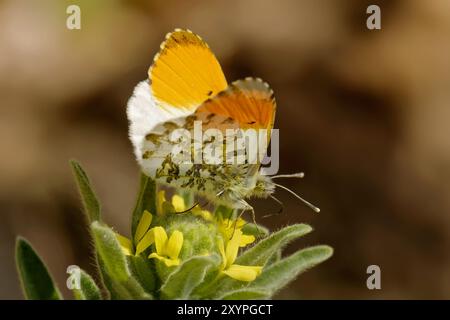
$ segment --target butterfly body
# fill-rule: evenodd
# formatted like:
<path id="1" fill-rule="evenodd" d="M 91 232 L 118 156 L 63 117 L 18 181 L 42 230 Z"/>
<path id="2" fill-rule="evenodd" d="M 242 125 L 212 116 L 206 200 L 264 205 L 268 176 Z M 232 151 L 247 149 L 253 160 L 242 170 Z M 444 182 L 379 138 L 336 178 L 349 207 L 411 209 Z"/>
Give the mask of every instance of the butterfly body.
<path id="1" fill-rule="evenodd" d="M 158 183 L 184 190 L 188 189 L 216 204 L 221 204 L 234 209 L 248 209 L 248 204 L 242 199 L 248 199 L 253 197 L 262 198 L 266 198 L 274 192 L 275 186 L 269 177 L 258 174 L 249 177 L 245 176 L 246 172 L 245 166 L 237 168 L 233 166 L 220 166 L 211 165 L 207 166 L 197 165 L 188 166 L 182 169 L 171 161 L 166 161 L 158 172 L 153 177 Z"/>

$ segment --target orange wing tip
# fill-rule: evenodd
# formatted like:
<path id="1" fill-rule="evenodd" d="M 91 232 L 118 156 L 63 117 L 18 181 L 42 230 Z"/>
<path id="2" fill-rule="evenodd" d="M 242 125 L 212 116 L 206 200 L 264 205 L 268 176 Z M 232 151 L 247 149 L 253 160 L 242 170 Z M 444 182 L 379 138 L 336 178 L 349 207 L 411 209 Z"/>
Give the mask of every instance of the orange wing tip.
<path id="1" fill-rule="evenodd" d="M 175 28 L 174 31 L 170 32 L 166 34 L 166 39 L 169 39 L 173 33 L 175 33 L 186 32 L 191 34 L 194 35 L 200 39 L 202 38 L 189 29 L 177 28 Z"/>
<path id="2" fill-rule="evenodd" d="M 167 43 L 175 34 L 180 33 L 187 33 L 193 36 L 198 39 L 200 43 L 207 46 L 206 42 L 197 34 L 192 31 L 189 29 L 175 28 L 174 31 L 170 32 L 165 35 L 165 41 L 162 42 L 160 46 L 161 49 L 165 48 L 165 46 Z"/>
<path id="3" fill-rule="evenodd" d="M 159 45 L 160 51 L 154 55 L 153 61 L 151 65 L 148 70 L 149 77 L 151 74 L 152 70 L 159 58 L 161 54 L 165 51 L 167 44 L 172 38 L 176 33 L 188 33 L 193 36 L 196 37 L 200 44 L 205 47 L 209 49 L 209 45 L 197 34 L 193 32 L 189 29 L 175 28 L 173 31 L 166 33 L 164 41 Z"/>
<path id="4" fill-rule="evenodd" d="M 176 27 L 173 31 L 169 32 L 165 35 L 165 41 L 161 45 L 161 46 L 168 40 L 176 33 L 188 33 L 195 36 L 201 40 L 200 36 L 199 36 L 193 32 L 189 29 L 177 28 Z"/>
<path id="5" fill-rule="evenodd" d="M 208 92 L 216 93 L 222 91 L 228 86 L 224 75 L 219 63 L 207 44 L 202 38 L 188 29 L 177 28 L 172 32 L 166 34 L 165 39 L 161 44 L 159 52 L 154 56 L 152 65 L 148 68 L 148 77 L 151 83 L 151 90 L 156 100 L 162 105 L 167 105 L 179 108 L 193 109 L 197 107 L 207 99 L 210 94 Z"/>
<path id="6" fill-rule="evenodd" d="M 241 128 L 273 128 L 276 106 L 273 90 L 262 79 L 256 78 L 248 77 L 243 79 L 232 82 L 227 88 L 214 96 L 206 100 L 197 110 L 197 112 L 206 112 L 218 115 L 232 119 L 239 124 Z"/>
<path id="7" fill-rule="evenodd" d="M 167 44 L 176 33 L 189 33 L 189 34 L 194 36 L 198 39 L 200 43 L 208 48 L 209 48 L 208 44 L 197 34 L 188 29 L 176 28 L 173 31 L 166 33 L 164 41 L 160 44 L 160 51 L 156 54 L 155 55 L 153 59 L 153 62 L 149 69 L 149 74 L 152 69 L 155 63 L 159 58 L 162 51 L 163 52 L 164 51 L 167 45 Z"/>
<path id="8" fill-rule="evenodd" d="M 205 42 L 201 36 L 195 33 L 189 29 L 176 28 L 174 31 L 165 36 L 167 37 L 168 35 L 170 39 L 170 36 L 175 32 L 186 32 L 196 37 L 205 47 L 209 49 L 209 46 L 207 42 Z"/>
<path id="9" fill-rule="evenodd" d="M 260 78 L 258 77 L 246 77 L 246 78 L 233 81 L 231 85 L 240 88 L 242 87 L 241 83 L 245 83 L 244 87 L 251 89 L 255 89 L 265 91 L 267 91 L 270 97 L 273 101 L 275 101 L 275 97 L 273 89 L 271 88 L 269 84 Z M 263 87 L 260 86 L 262 85 Z"/>

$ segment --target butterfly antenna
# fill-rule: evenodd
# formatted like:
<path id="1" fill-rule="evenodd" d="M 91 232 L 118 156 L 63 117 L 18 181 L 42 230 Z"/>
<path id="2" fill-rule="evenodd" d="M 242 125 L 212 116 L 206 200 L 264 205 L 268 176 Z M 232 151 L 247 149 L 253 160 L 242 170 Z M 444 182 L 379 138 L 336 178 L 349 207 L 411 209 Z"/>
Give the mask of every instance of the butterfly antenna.
<path id="1" fill-rule="evenodd" d="M 309 207 L 314 211 L 317 213 L 321 212 L 320 211 L 320 209 L 304 199 L 297 194 L 293 191 L 286 187 L 282 185 L 278 184 L 275 183 L 274 185 L 283 189 L 287 191 L 303 202 L 303 203 Z"/>
<path id="2" fill-rule="evenodd" d="M 303 172 L 299 172 L 299 173 L 288 174 L 276 175 L 271 177 L 272 179 L 277 178 L 304 178 L 305 174 Z"/>

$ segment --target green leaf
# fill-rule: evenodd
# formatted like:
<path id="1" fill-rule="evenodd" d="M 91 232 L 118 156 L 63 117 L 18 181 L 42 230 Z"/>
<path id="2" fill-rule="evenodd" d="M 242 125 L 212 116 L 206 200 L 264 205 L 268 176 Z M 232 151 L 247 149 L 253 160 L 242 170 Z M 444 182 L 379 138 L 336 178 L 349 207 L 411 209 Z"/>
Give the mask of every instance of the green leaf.
<path id="1" fill-rule="evenodd" d="M 269 259 L 266 264 L 266 266 L 270 265 L 280 260 L 281 260 L 282 256 L 282 250 L 280 249 L 278 249 Z"/>
<path id="2" fill-rule="evenodd" d="M 105 265 L 100 256 L 99 256 L 97 250 L 95 253 L 95 260 L 98 267 L 98 272 L 102 286 L 102 291 L 104 294 L 104 298 L 107 299 L 115 300 L 119 299 L 119 297 L 116 292 L 113 283 L 113 281 L 109 275 L 107 274 Z"/>
<path id="3" fill-rule="evenodd" d="M 263 290 L 262 290 L 247 288 L 243 288 L 245 289 L 241 289 L 229 292 L 218 299 L 221 300 L 248 300 L 265 299 L 269 298 L 269 293 Z"/>
<path id="4" fill-rule="evenodd" d="M 101 218 L 101 206 L 95 193 L 92 187 L 89 179 L 87 175 L 79 163 L 75 160 L 71 160 L 70 163 L 75 178 L 86 215 L 89 224 L 95 221 L 99 221 Z M 95 260 L 98 267 L 100 271 L 99 276 L 101 287 L 106 296 L 109 293 L 103 288 L 107 288 L 112 295 L 110 280 L 107 275 L 103 272 L 101 266 L 102 262 L 95 252 Z"/>
<path id="5" fill-rule="evenodd" d="M 232 219 L 235 215 L 235 210 L 231 208 L 221 205 L 219 205 L 216 209 L 214 214 L 215 214 L 216 217 L 220 217 L 224 219 Z"/>
<path id="6" fill-rule="evenodd" d="M 33 300 L 58 300 L 62 299 L 61 295 L 53 281 L 45 265 L 33 248 L 25 239 L 19 237 L 16 241 L 16 263 L 23 291 L 26 299 Z"/>
<path id="7" fill-rule="evenodd" d="M 104 263 L 107 272 L 114 281 L 125 282 L 131 274 L 127 264 L 126 259 L 118 242 L 114 232 L 109 228 L 96 221 L 91 224 L 91 229 L 96 247 L 100 257 Z"/>
<path id="8" fill-rule="evenodd" d="M 263 266 L 276 252 L 278 250 L 290 242 L 312 231 L 312 229 L 309 225 L 303 224 L 296 224 L 284 228 L 272 234 L 268 237 L 262 240 L 239 256 L 236 260 L 235 264 L 246 265 Z"/>
<path id="9" fill-rule="evenodd" d="M 126 290 L 130 297 L 126 299 L 141 300 L 148 300 L 153 299 L 153 296 L 149 293 L 145 292 L 145 291 L 137 280 L 132 276 L 130 276 L 130 278 L 124 283 L 122 283 L 123 288 Z M 123 299 L 122 296 L 121 299 Z"/>
<path id="10" fill-rule="evenodd" d="M 144 258 L 140 256 L 128 256 L 132 272 L 138 280 L 139 282 L 146 291 L 147 292 L 152 292 L 156 290 L 157 282 L 157 278 L 156 278 L 154 265 L 152 260 Z"/>
<path id="11" fill-rule="evenodd" d="M 134 210 L 132 216 L 132 235 L 134 235 L 138 224 L 144 211 L 145 210 L 149 211 L 152 215 L 156 215 L 156 185 L 154 181 L 143 173 L 142 172 L 140 180 L 140 188 Z"/>
<path id="12" fill-rule="evenodd" d="M 256 238 L 261 237 L 265 237 L 269 234 L 269 230 L 265 227 L 261 225 L 252 223 L 248 223 L 244 225 L 242 229 L 243 233 L 247 235 L 252 235 L 256 237 Z"/>
<path id="13" fill-rule="evenodd" d="M 301 250 L 284 259 L 279 261 L 264 269 L 262 274 L 245 289 L 259 290 L 264 291 L 272 295 L 277 291 L 295 279 L 298 275 L 331 257 L 333 253 L 333 249 L 330 246 L 320 245 Z"/>
<path id="14" fill-rule="evenodd" d="M 98 287 L 90 275 L 85 272 L 84 270 L 80 270 L 80 289 L 73 289 L 73 291 L 74 295 L 77 300 L 101 300 L 101 295 L 100 291 Z"/>
<path id="15" fill-rule="evenodd" d="M 101 207 L 96 195 L 91 186 L 89 179 L 87 175 L 79 163 L 72 159 L 70 162 L 78 187 L 78 188 L 89 223 L 95 221 L 100 220 Z"/>
<path id="16" fill-rule="evenodd" d="M 108 227 L 96 221 L 91 224 L 91 229 L 98 254 L 101 261 L 100 265 L 103 270 L 102 271 L 107 274 L 110 288 L 112 287 L 112 297 L 123 299 L 147 299 L 152 297 L 148 294 L 147 294 L 139 283 L 131 274 L 126 258 L 118 242 L 114 232 Z"/>
<path id="17" fill-rule="evenodd" d="M 209 269 L 213 268 L 219 264 L 220 260 L 219 255 L 212 255 L 208 256 L 195 256 L 183 262 L 178 269 L 171 274 L 161 288 L 162 299 L 189 299 L 191 293 L 198 285 L 202 283 Z"/>

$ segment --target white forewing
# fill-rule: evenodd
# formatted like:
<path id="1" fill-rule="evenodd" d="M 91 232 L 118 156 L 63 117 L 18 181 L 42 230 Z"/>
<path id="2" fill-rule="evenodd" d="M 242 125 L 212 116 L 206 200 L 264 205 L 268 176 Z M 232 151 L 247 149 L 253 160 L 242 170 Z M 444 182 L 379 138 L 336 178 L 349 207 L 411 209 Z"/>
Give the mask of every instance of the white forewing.
<path id="1" fill-rule="evenodd" d="M 129 136 L 134 148 L 134 152 L 137 160 L 140 165 L 143 165 L 143 155 L 146 150 L 144 150 L 145 138 L 149 133 L 159 133 L 154 131 L 162 124 L 169 121 L 177 121 L 177 119 L 184 118 L 193 112 L 184 109 L 167 106 L 163 107 L 157 104 L 151 92 L 151 90 L 148 80 L 139 83 L 135 88 L 133 94 L 129 100 L 127 106 L 127 115 L 130 123 L 129 130 Z"/>

